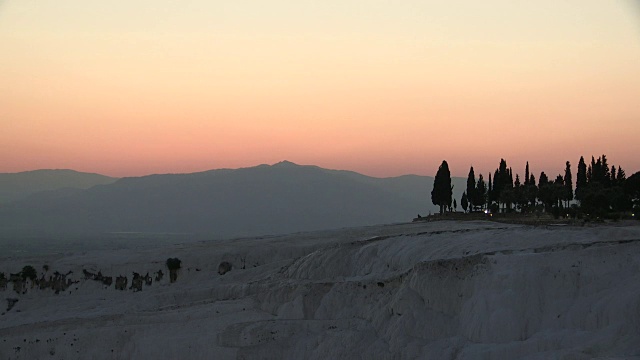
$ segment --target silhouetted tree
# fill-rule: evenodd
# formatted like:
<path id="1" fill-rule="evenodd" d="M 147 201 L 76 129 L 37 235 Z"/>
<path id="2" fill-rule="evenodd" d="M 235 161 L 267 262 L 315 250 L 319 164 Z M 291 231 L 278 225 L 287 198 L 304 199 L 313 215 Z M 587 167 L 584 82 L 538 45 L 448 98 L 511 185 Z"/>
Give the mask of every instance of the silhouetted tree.
<path id="1" fill-rule="evenodd" d="M 578 165 L 577 176 L 576 181 L 575 198 L 581 201 L 582 197 L 581 193 L 587 185 L 587 167 L 584 160 L 584 157 L 581 156 Z"/>
<path id="2" fill-rule="evenodd" d="M 493 203 L 494 199 L 493 183 L 491 173 L 489 173 L 488 187 L 487 198 L 487 208 L 490 208 L 492 203 Z"/>
<path id="3" fill-rule="evenodd" d="M 538 198 L 544 206 L 545 211 L 550 211 L 554 203 L 554 193 L 553 184 L 549 183 L 547 175 L 543 172 L 541 172 L 538 182 Z"/>
<path id="4" fill-rule="evenodd" d="M 581 209 L 583 213 L 592 216 L 600 217 L 611 216 L 615 218 L 619 216 L 619 212 L 630 210 L 632 207 L 632 200 L 624 185 L 627 181 L 625 172 L 621 167 L 609 166 L 606 155 L 603 154 L 596 159 L 593 155 L 590 163 L 587 167 L 582 156 L 578 167 L 578 172 L 576 184 L 576 199 L 580 200 Z"/>
<path id="5" fill-rule="evenodd" d="M 599 159 L 599 160 L 601 164 L 601 168 L 599 169 L 600 173 L 600 181 L 607 187 L 611 186 L 611 180 L 610 169 L 608 165 L 606 156 L 603 154 Z"/>
<path id="6" fill-rule="evenodd" d="M 565 200 L 566 194 L 566 189 L 564 183 L 564 179 L 562 175 L 558 174 L 556 178 L 552 184 L 550 184 L 551 188 L 551 192 L 550 199 L 552 201 L 551 210 L 554 217 L 558 218 L 562 209 L 562 201 Z"/>
<path id="7" fill-rule="evenodd" d="M 447 161 L 443 161 L 438 170 L 434 180 L 433 191 L 432 189 L 431 195 L 432 203 L 440 207 L 440 214 L 444 213 L 444 207 L 451 206 L 452 200 L 452 193 L 453 187 L 451 184 L 451 178 L 449 169 Z"/>
<path id="8" fill-rule="evenodd" d="M 606 188 L 611 185 L 611 181 L 610 171 L 607 160 L 606 155 L 601 155 L 597 160 L 592 156 L 591 164 L 587 170 L 587 184 L 599 183 Z"/>
<path id="9" fill-rule="evenodd" d="M 511 207 L 511 204 L 513 197 L 512 191 L 505 195 L 501 194 L 506 190 L 511 190 L 513 187 L 513 179 L 511 169 L 507 167 L 507 162 L 502 158 L 500 162 L 499 168 L 495 171 L 493 179 L 493 186 L 494 198 L 498 203 L 502 203 L 504 210 Z"/>
<path id="10" fill-rule="evenodd" d="M 624 182 L 624 189 L 627 194 L 633 202 L 634 206 L 640 206 L 640 171 L 633 174 L 628 178 Z M 636 215 L 640 218 L 640 214 Z M 618 176 L 620 173 L 618 171 Z"/>
<path id="11" fill-rule="evenodd" d="M 178 271 L 181 267 L 181 260 L 177 258 L 168 258 L 166 261 L 166 265 L 169 270 L 170 274 L 170 282 L 172 283 L 176 281 L 177 279 L 177 273 Z"/>
<path id="12" fill-rule="evenodd" d="M 527 201 L 525 195 L 525 185 L 522 185 L 518 174 L 516 174 L 516 176 L 514 184 L 514 189 L 515 198 L 514 203 L 515 203 L 518 210 L 523 211 L 526 207 Z"/>
<path id="13" fill-rule="evenodd" d="M 582 196 L 581 205 L 582 211 L 589 216 L 602 217 L 610 210 L 610 203 L 607 192 L 602 183 L 596 181 L 591 183 L 581 191 Z"/>
<path id="14" fill-rule="evenodd" d="M 616 186 L 617 182 L 616 175 L 617 175 L 616 171 L 616 167 L 613 165 L 612 165 L 610 173 L 611 178 L 610 181 L 612 186 Z"/>
<path id="15" fill-rule="evenodd" d="M 528 181 L 527 185 L 525 185 L 523 190 L 524 196 L 526 200 L 526 206 L 524 210 L 526 212 L 530 212 L 534 209 L 536 205 L 536 201 L 538 194 L 538 189 L 536 185 L 536 181 L 535 176 L 531 174 Z"/>
<path id="16" fill-rule="evenodd" d="M 527 160 L 526 164 L 525 173 L 524 184 L 525 186 L 529 184 L 530 173 L 529 170 L 529 164 Z"/>
<path id="17" fill-rule="evenodd" d="M 25 280 L 29 279 L 34 282 L 37 278 L 37 273 L 34 267 L 30 265 L 27 265 L 23 267 L 21 272 L 20 273 L 21 276 L 23 280 Z"/>
<path id="18" fill-rule="evenodd" d="M 458 212 L 457 211 L 457 204 L 456 199 L 453 199 L 453 207 L 454 211 Z"/>
<path id="19" fill-rule="evenodd" d="M 626 179 L 626 174 L 624 170 L 619 166 L 618 167 L 616 178 L 616 180 L 617 184 L 623 186 L 624 183 Z"/>
<path id="20" fill-rule="evenodd" d="M 592 157 L 590 164 L 587 167 L 587 184 L 588 184 L 592 183 L 593 173 L 593 169 L 595 165 L 595 160 L 593 156 Z"/>
<path id="21" fill-rule="evenodd" d="M 487 194 L 487 187 L 482 175 L 483 174 L 479 174 L 479 175 L 476 187 L 474 203 L 475 205 L 480 207 L 481 210 L 485 207 Z"/>
<path id="22" fill-rule="evenodd" d="M 464 211 L 467 212 L 468 206 L 469 205 L 468 198 L 466 192 L 463 192 L 461 199 L 461 206 Z"/>
<path id="23" fill-rule="evenodd" d="M 571 170 L 571 166 L 569 161 L 567 161 L 566 164 L 564 179 L 563 178 L 564 182 L 565 191 L 564 198 L 566 202 L 566 207 L 569 207 L 569 201 L 573 200 L 573 184 Z"/>
<path id="24" fill-rule="evenodd" d="M 476 196 L 475 197 L 476 190 L 476 183 L 474 171 L 473 166 L 471 166 L 468 175 L 466 189 L 467 199 L 470 203 L 471 209 L 472 209 L 479 204 L 475 204 Z"/>

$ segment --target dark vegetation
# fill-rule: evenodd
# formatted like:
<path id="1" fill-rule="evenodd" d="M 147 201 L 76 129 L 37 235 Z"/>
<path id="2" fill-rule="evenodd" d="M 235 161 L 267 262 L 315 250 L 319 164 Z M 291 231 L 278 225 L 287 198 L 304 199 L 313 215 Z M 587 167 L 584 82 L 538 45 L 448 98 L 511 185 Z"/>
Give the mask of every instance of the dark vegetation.
<path id="1" fill-rule="evenodd" d="M 218 269 L 218 273 L 221 275 L 223 275 L 228 272 L 232 270 L 232 264 L 226 261 L 224 261 L 220 263 Z"/>
<path id="2" fill-rule="evenodd" d="M 459 201 L 464 213 L 485 212 L 490 213 L 551 214 L 555 218 L 565 217 L 582 219 L 586 221 L 604 219 L 617 220 L 624 217 L 639 217 L 640 209 L 640 171 L 627 178 L 624 170 L 619 166 L 609 165 L 605 154 L 597 158 L 592 157 L 588 165 L 582 156 L 578 162 L 576 178 L 574 183 L 570 161 L 566 161 L 564 174 L 559 174 L 554 178 L 550 178 L 543 170 L 537 179 L 531 172 L 527 161 L 523 179 L 511 169 L 503 158 L 493 174 L 489 173 L 487 185 L 481 173 L 476 181 L 475 173 L 472 166 L 469 171 L 466 189 Z M 440 206 L 440 213 L 450 212 L 457 207 L 452 195 L 451 177 L 447 162 L 443 160 L 436 175 L 431 196 L 433 204 Z"/>
<path id="3" fill-rule="evenodd" d="M 172 283 L 176 281 L 177 279 L 177 273 L 178 271 L 181 267 L 181 262 L 182 261 L 177 258 L 168 258 L 166 261 L 166 265 L 169 270 L 170 278 L 170 282 Z"/>
<path id="4" fill-rule="evenodd" d="M 27 266 L 24 266 L 20 274 L 23 280 L 25 280 L 30 279 L 28 280 L 35 281 L 37 278 L 37 273 L 34 267 L 29 265 L 25 265 Z"/>

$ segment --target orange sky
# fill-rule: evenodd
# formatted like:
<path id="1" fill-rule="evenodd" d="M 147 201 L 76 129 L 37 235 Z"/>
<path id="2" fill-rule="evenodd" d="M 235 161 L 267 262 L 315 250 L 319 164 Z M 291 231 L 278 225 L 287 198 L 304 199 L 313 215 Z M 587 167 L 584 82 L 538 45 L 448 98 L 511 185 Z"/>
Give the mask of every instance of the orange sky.
<path id="1" fill-rule="evenodd" d="M 284 160 L 333 168 L 354 170 L 373 176 L 392 176 L 410 173 L 433 175 L 442 160 L 447 159 L 455 175 L 466 176 L 470 164 L 485 174 L 495 169 L 502 157 L 520 174 L 527 159 L 537 177 L 541 169 L 554 177 L 569 159 L 575 168 L 580 155 L 607 154 L 610 164 L 622 165 L 628 175 L 640 169 L 640 9 L 631 1 L 439 1 L 407 0 L 400 3 L 378 0 L 171 1 L 163 0 L 92 2 L 81 0 L 0 0 L 0 173 L 46 168 L 70 168 L 118 176 L 242 167 Z"/>

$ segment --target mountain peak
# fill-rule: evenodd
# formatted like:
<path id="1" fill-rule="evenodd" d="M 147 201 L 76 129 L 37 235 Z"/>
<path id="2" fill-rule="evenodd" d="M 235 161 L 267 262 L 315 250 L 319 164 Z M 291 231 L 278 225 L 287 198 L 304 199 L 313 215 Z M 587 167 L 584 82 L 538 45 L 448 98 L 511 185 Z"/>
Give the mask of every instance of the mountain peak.
<path id="1" fill-rule="evenodd" d="M 284 160 L 272 165 L 275 167 L 295 167 L 300 166 L 292 162 L 285 160 Z"/>

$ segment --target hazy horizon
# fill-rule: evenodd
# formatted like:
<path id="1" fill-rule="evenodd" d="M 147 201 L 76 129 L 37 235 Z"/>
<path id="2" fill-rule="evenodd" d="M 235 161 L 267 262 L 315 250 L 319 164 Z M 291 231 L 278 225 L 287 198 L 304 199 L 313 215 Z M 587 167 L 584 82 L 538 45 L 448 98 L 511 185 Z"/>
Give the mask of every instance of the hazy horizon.
<path id="1" fill-rule="evenodd" d="M 502 157 L 521 175 L 528 160 L 533 173 L 561 174 L 568 159 L 575 170 L 579 157 L 606 154 L 611 164 L 623 167 L 629 174 L 640 169 L 640 160 L 631 148 L 640 136 L 640 14 L 634 1 L 565 1 L 516 2 L 503 0 L 478 3 L 471 1 L 440 2 L 410 1 L 399 3 L 356 0 L 325 2 L 281 0 L 268 2 L 167 1 L 124 3 L 96 3 L 77 0 L 64 1 L 0 1 L 0 126 L 0 173 L 48 168 L 71 169 L 117 177 L 167 173 L 187 173 L 222 168 L 242 168 L 285 160 L 382 177 L 412 174 L 433 176 L 442 160 L 447 160 L 454 176 L 464 177 L 472 164 L 477 174 L 493 172 Z"/>
<path id="2" fill-rule="evenodd" d="M 141 177 L 157 175 L 166 175 L 189 174 L 220 170 L 236 170 L 259 167 L 260 166 L 275 166 L 282 163 L 290 163 L 297 166 L 306 166 L 319 167 L 325 170 L 355 172 L 369 177 L 382 179 L 409 176 L 434 177 L 437 170 L 437 168 L 430 173 L 428 172 L 424 174 L 410 173 L 400 174 L 385 176 L 377 176 L 350 169 L 327 168 L 314 164 L 301 164 L 286 160 L 282 160 L 274 163 L 264 163 L 232 168 L 228 167 L 213 168 L 181 172 L 157 172 L 129 175 L 116 176 L 92 171 L 84 171 L 76 169 L 66 168 L 42 168 L 8 172 L 0 172 L 0 174 L 12 174 L 25 173 L 39 171 L 73 171 L 83 173 L 100 175 L 116 179 L 120 178 L 137 177 Z M 564 167 L 557 166 L 557 172 L 553 172 L 546 169 L 538 169 L 530 163 L 531 174 L 537 177 L 541 172 L 545 172 L 549 176 L 554 176 L 563 173 Z M 492 176 L 499 164 L 499 159 L 495 167 L 490 170 L 479 169 L 474 167 L 475 176 L 482 174 L 486 181 L 490 173 Z M 469 167 L 463 169 L 453 169 L 451 176 L 458 178 L 467 178 Z M 622 164 L 616 163 L 614 160 L 610 165 L 621 166 L 628 176 L 640 171 L 640 169 L 627 168 Z M 524 174 L 524 165 L 521 170 L 517 165 L 515 167 L 507 161 L 509 166 L 513 169 L 514 173 L 523 176 Z M 568 160 L 571 161 L 573 171 L 577 170 L 577 161 Z M 584 155 L 585 161 L 589 164 L 591 155 Z M 592 154 L 596 158 L 601 155 Z M 465 173 L 458 174 L 458 170 Z"/>

